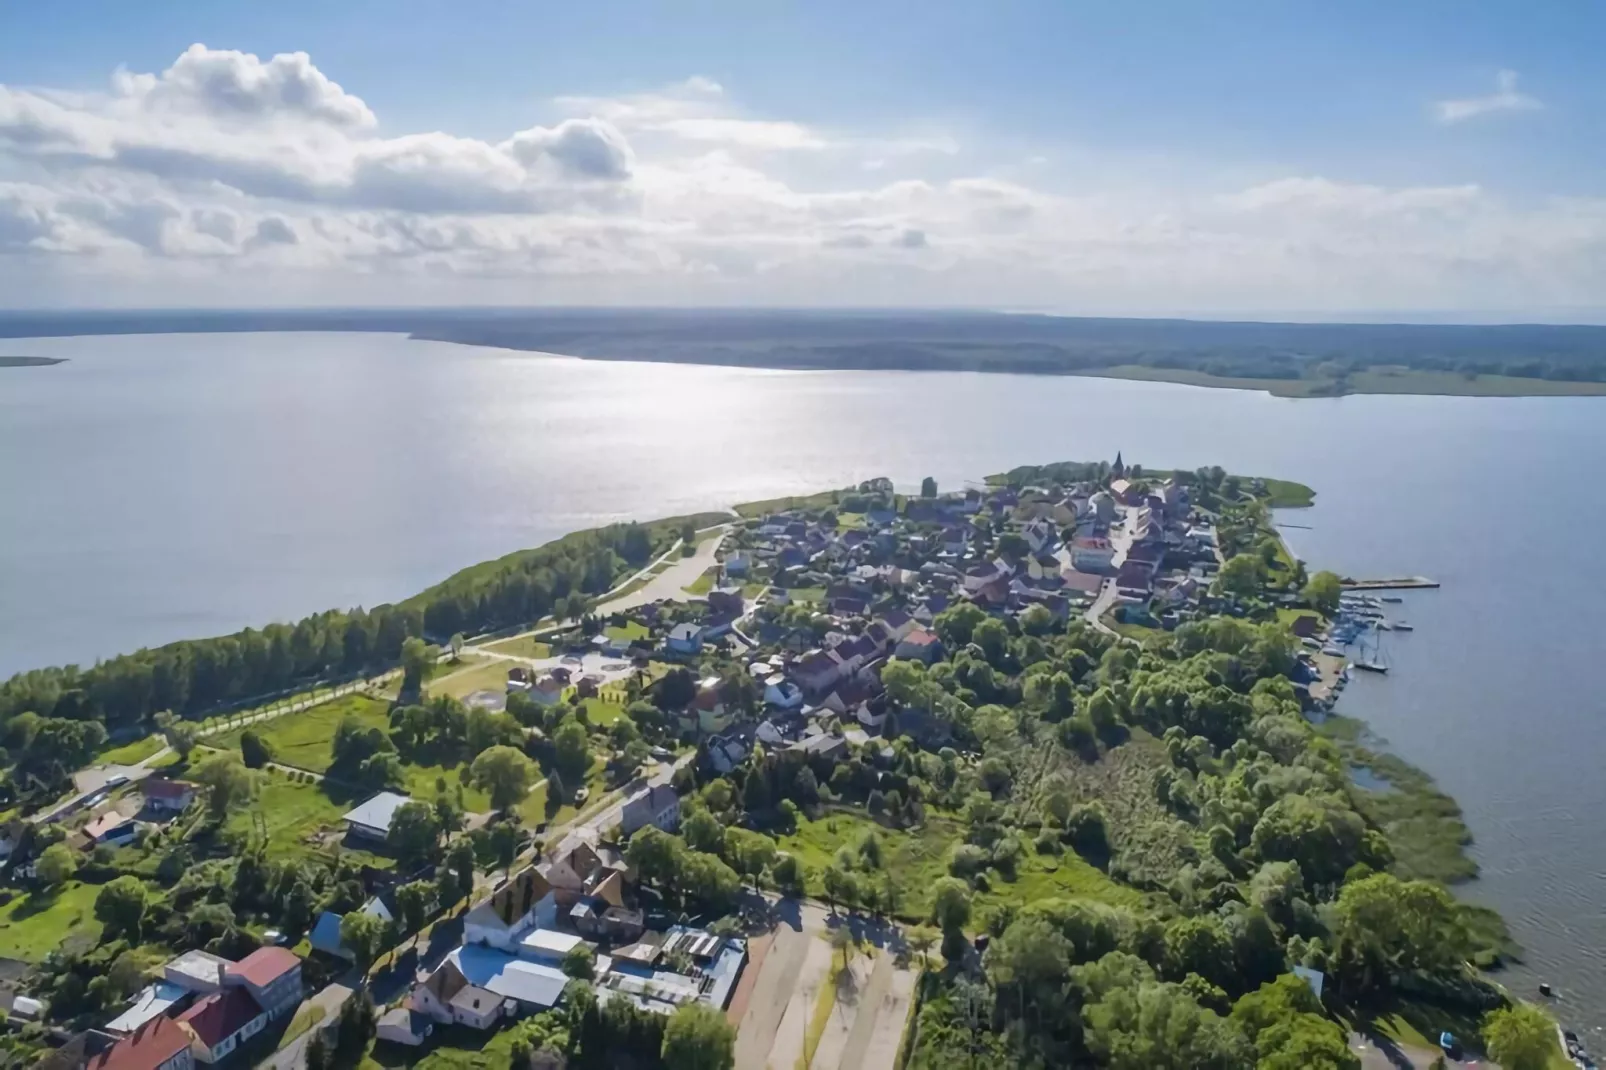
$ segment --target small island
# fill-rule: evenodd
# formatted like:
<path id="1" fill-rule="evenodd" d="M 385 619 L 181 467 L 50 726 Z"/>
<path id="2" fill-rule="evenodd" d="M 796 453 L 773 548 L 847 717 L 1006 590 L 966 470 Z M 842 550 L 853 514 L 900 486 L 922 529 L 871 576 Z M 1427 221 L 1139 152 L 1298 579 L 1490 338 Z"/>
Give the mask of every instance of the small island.
<path id="1" fill-rule="evenodd" d="M 0 355 L 0 368 L 11 367 L 26 367 L 49 366 L 64 363 L 67 358 L 55 358 L 36 356 Z"/>
<path id="2" fill-rule="evenodd" d="M 898 490 L 888 479 L 645 524 L 614 524 L 471 567 L 400 604 L 328 613 L 78 666 L 23 673 L 0 686 L 11 819 L 0 954 L 24 964 L 25 1012 L 69 1034 L 103 1028 L 112 1050 L 162 1066 L 160 1045 L 243 1048 L 242 1065 L 283 1049 L 313 1065 L 457 1067 L 472 1059 L 525 1065 L 542 1053 L 576 1067 L 889 1066 L 1304 1067 L 1354 1070 L 1378 1046 L 1427 1066 L 1441 1045 L 1524 1067 L 1562 1058 L 1554 1021 L 1485 975 L 1515 951 L 1498 915 L 1457 901 L 1446 884 L 1474 876 L 1456 804 L 1324 701 L 1326 671 L 1299 636 L 1333 628 L 1354 601 L 1333 572 L 1308 573 L 1275 533 L 1271 509 L 1311 504 L 1311 488 L 1270 478 L 1148 468 L 1108 461 L 1025 466 L 961 489 Z"/>

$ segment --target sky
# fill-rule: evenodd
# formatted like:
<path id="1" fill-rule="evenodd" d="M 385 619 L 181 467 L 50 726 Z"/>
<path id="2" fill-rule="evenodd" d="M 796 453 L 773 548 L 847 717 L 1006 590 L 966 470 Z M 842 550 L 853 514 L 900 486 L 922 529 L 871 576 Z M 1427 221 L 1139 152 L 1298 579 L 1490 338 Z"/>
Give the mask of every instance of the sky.
<path id="1" fill-rule="evenodd" d="M 561 3 L 113 0 L 45 4 L 0 0 L 0 308 L 472 305 L 624 305 L 1004 308 L 1081 314 L 1606 322 L 1606 5 L 1546 0 L 1155 3 L 709 0 Z"/>

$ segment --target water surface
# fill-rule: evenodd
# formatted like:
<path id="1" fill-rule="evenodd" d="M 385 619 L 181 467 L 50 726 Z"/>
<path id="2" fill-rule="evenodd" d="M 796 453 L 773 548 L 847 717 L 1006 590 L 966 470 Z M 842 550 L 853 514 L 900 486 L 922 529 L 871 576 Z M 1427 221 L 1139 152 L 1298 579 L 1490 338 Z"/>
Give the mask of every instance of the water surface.
<path id="1" fill-rule="evenodd" d="M 1116 380 L 926 373 L 817 373 L 581 361 L 367 334 L 230 334 L 32 339 L 5 344 L 14 352 L 71 359 L 63 365 L 0 370 L 0 672 L 95 657 L 320 610 L 403 598 L 460 567 L 584 527 L 624 517 L 650 518 L 888 475 L 906 487 L 931 474 L 945 488 L 1023 463 L 1124 456 L 1158 467 L 1209 465 L 1300 480 L 1319 489 L 1318 505 L 1294 518 L 1289 541 L 1313 565 L 1358 574 L 1428 573 L 1446 585 L 1395 607 L 1417 630 L 1388 636 L 1392 674 L 1355 680 L 1340 710 L 1367 719 L 1401 756 L 1431 771 L 1465 807 L 1485 877 L 1464 893 L 1501 909 L 1528 950 L 1529 965 L 1507 979 L 1522 994 L 1543 976 L 1563 993 L 1562 1017 L 1578 1025 L 1606 1024 L 1606 777 L 1605 701 L 1595 676 L 1606 631 L 1598 606 L 1606 562 L 1595 546 L 1606 519 L 1598 477 L 1606 468 L 1606 399 L 1369 397 L 1310 400 Z"/>

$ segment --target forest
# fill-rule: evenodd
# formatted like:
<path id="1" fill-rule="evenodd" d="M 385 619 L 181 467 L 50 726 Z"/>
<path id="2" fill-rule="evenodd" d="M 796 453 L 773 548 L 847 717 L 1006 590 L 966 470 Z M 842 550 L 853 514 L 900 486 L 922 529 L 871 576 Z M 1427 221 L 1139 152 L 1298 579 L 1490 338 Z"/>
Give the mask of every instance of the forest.
<path id="1" fill-rule="evenodd" d="M 181 312 L 11 313 L 0 315 L 0 337 L 142 333 L 300 330 L 407 332 L 418 338 L 605 359 L 808 369 L 888 369 L 1080 374 L 1124 366 L 1183 371 L 1223 378 L 1319 381 L 1328 392 L 1343 392 L 1348 376 L 1372 368 L 1573 382 L 1606 382 L 1606 327 L 1581 325 L 1334 324 L 1095 318 L 981 312 L 572 309 L 330 309 Z"/>
<path id="2" fill-rule="evenodd" d="M 725 518 L 722 513 L 648 523 L 627 523 L 574 533 L 547 544 L 465 569 L 440 584 L 398 604 L 314 613 L 295 623 L 274 623 L 221 637 L 181 641 L 108 659 L 86 668 L 73 665 L 24 671 L 0 684 L 0 721 L 16 788 L 58 785 L 112 734 L 149 725 L 158 711 L 191 716 L 243 701 L 397 665 L 407 639 L 481 632 L 535 621 L 551 613 L 574 617 L 585 611 L 589 601 L 672 545 L 687 522 L 699 527 Z"/>

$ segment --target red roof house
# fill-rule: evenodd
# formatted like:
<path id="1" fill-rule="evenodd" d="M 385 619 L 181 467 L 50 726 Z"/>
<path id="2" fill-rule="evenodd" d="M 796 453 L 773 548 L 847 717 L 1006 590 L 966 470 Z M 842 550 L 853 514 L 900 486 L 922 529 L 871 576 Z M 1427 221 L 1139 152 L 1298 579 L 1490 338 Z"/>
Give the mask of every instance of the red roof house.
<path id="1" fill-rule="evenodd" d="M 216 1061 L 227 1056 L 243 1041 L 258 1033 L 268 1023 L 268 1015 L 245 987 L 234 986 L 206 996 L 180 1015 L 177 1021 L 190 1030 L 199 1046 L 205 1050 L 202 1061 Z"/>
<path id="2" fill-rule="evenodd" d="M 159 1015 L 112 1046 L 87 1060 L 86 1070 L 191 1070 L 195 1062 L 190 1048 L 191 1034 L 172 1019 Z"/>

